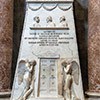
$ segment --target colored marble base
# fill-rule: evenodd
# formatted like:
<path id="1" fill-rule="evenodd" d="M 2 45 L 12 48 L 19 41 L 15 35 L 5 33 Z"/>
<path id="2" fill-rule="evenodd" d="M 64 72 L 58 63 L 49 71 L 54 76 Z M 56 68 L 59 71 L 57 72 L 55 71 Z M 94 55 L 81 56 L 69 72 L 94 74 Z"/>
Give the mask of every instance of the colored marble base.
<path id="1" fill-rule="evenodd" d="M 1 94 L 4 92 L 3 96 L 5 93 L 5 92 L 9 92 L 10 91 L 11 75 L 11 70 L 12 54 L 12 41 L 13 25 L 13 0 L 1 0 L 0 3 L 0 90 Z"/>
<path id="2" fill-rule="evenodd" d="M 88 38 L 88 70 L 89 86 L 89 90 L 90 94 L 92 92 L 93 94 L 98 93 L 96 94 L 100 93 L 100 40 L 99 42 L 100 38 L 100 8 L 99 10 L 100 5 L 100 1 L 95 2 L 95 0 L 89 0 L 89 19 L 88 17 L 89 21 L 89 25 Z"/>

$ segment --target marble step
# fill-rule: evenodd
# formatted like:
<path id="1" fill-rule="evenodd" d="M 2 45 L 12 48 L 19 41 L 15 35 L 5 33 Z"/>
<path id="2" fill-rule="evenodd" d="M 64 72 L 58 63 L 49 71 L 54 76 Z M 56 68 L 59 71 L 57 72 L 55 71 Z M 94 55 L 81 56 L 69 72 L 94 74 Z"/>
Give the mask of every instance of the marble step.
<path id="1" fill-rule="evenodd" d="M 27 100 L 64 100 L 64 98 L 51 98 L 47 97 L 49 98 L 31 98 Z"/>

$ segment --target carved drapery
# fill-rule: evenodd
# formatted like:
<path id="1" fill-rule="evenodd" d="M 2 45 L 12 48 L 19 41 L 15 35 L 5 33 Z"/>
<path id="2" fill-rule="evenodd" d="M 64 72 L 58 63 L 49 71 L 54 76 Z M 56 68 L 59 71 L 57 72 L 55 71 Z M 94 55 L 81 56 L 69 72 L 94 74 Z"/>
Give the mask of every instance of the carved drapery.
<path id="1" fill-rule="evenodd" d="M 12 50 L 12 30 L 13 26 L 12 21 L 13 17 L 12 19 L 13 7 L 12 9 L 13 5 L 12 7 L 13 3 L 12 0 L 1 0 L 0 3 L 0 92 L 8 92 L 10 90 L 11 70 Z"/>

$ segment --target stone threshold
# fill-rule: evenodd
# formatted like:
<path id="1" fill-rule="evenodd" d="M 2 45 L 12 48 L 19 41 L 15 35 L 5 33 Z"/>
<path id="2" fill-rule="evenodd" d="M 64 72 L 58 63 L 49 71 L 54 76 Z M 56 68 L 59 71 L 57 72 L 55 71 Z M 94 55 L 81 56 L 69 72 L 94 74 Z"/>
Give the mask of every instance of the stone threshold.
<path id="1" fill-rule="evenodd" d="M 0 98 L 2 97 L 6 97 L 4 98 L 9 97 L 11 96 L 11 92 L 0 92 Z"/>
<path id="2" fill-rule="evenodd" d="M 100 93 L 92 92 L 86 92 L 84 93 L 88 96 L 96 97 L 100 97 Z"/>
<path id="3" fill-rule="evenodd" d="M 31 98 L 26 100 L 63 100 L 65 99 L 60 97 L 56 98 L 51 98 L 47 97 L 45 98 L 41 98 L 37 97 L 39 98 Z"/>

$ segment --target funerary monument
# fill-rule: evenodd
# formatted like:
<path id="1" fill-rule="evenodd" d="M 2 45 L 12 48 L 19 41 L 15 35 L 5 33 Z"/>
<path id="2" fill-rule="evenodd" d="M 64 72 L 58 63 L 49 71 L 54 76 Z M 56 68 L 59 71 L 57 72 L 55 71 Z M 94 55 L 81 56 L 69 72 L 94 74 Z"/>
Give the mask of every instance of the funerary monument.
<path id="1" fill-rule="evenodd" d="M 14 82 L 11 96 L 11 100 L 84 100 L 83 90 L 82 83 L 80 66 L 78 53 L 76 35 L 74 19 L 73 12 L 73 4 L 74 0 L 38 0 L 40 1 L 34 0 L 26 0 L 26 12 L 23 30 L 18 60 L 17 65 Z"/>

